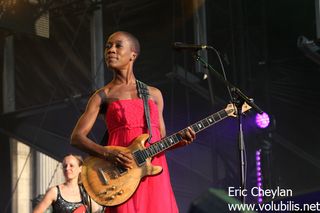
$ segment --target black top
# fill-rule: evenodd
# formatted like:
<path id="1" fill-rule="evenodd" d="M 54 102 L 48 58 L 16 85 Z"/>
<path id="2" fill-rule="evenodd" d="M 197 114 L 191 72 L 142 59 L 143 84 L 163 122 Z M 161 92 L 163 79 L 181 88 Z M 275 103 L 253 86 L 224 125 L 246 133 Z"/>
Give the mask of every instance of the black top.
<path id="1" fill-rule="evenodd" d="M 57 199 L 52 205 L 53 209 L 53 213 L 71 213 L 76 209 L 82 205 L 83 205 L 83 201 L 77 202 L 69 202 L 64 199 L 61 195 L 59 187 L 60 186 L 56 186 L 58 191 L 57 198 Z"/>

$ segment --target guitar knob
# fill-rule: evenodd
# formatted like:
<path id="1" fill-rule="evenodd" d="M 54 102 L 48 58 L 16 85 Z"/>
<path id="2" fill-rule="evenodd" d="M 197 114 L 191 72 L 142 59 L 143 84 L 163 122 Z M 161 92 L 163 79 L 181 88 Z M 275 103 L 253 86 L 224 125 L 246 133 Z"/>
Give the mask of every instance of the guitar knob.
<path id="1" fill-rule="evenodd" d="M 117 192 L 118 195 L 121 195 L 125 192 L 123 190 L 119 190 L 121 191 Z"/>
<path id="2" fill-rule="evenodd" d="M 114 190 L 116 189 L 116 186 L 112 186 L 111 189 Z"/>
<path id="3" fill-rule="evenodd" d="M 109 201 L 115 199 L 115 195 L 111 195 L 113 196 L 106 197 L 105 200 L 105 201 Z"/>
<path id="4" fill-rule="evenodd" d="M 107 191 L 101 191 L 103 192 L 100 192 L 96 195 L 100 196 L 108 194 L 107 193 Z"/>

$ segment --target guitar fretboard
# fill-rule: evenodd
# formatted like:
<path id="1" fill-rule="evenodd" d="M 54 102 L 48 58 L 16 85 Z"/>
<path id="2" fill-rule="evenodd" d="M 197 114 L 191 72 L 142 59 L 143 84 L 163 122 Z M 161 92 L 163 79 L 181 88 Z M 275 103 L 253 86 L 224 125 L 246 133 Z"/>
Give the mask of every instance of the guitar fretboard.
<path id="1" fill-rule="evenodd" d="M 151 145 L 147 148 L 143 150 L 140 150 L 134 153 L 135 156 L 137 161 L 141 163 L 145 161 L 146 158 L 152 157 L 175 145 L 180 142 L 182 138 L 179 133 L 179 132 L 176 133 L 171 135 L 162 139 L 162 140 Z M 197 133 L 224 119 L 231 113 L 235 110 L 231 109 L 227 111 L 223 109 L 195 123 L 190 126 L 192 130 L 196 133 Z M 187 131 L 187 129 L 183 129 L 182 131 Z"/>

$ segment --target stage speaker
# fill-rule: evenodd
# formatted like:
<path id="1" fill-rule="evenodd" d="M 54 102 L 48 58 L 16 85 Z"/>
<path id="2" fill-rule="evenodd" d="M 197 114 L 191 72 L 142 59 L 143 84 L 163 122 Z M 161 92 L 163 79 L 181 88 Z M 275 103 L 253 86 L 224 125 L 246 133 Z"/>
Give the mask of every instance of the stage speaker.
<path id="1" fill-rule="evenodd" d="M 192 202 L 189 210 L 188 213 L 210 213 L 217 212 L 222 213 L 227 212 L 229 213 L 230 211 L 228 207 L 228 204 L 240 204 L 242 203 L 238 200 L 232 197 L 228 196 L 228 194 L 224 191 L 220 189 L 216 189 L 210 188 L 203 194 Z M 232 211 L 235 212 L 241 212 L 239 211 Z"/>

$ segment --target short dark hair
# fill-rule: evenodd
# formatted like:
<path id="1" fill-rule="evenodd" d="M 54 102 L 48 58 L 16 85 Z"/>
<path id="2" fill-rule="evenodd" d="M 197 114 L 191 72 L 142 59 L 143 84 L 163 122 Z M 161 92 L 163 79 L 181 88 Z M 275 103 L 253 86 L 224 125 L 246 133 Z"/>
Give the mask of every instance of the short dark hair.
<path id="1" fill-rule="evenodd" d="M 118 31 L 115 33 L 121 33 L 125 35 L 130 41 L 134 50 L 134 52 L 138 53 L 136 54 L 139 55 L 140 53 L 140 43 L 136 36 L 135 36 L 132 34 L 126 31 Z"/>

